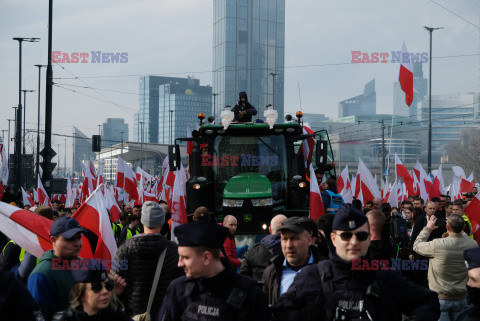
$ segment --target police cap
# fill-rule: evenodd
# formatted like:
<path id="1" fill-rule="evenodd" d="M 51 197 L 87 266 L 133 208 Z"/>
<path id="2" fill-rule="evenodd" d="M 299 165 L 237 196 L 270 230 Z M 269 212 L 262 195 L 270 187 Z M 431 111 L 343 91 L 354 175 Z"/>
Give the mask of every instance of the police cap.
<path id="1" fill-rule="evenodd" d="M 351 231 L 356 229 L 368 222 L 366 215 L 359 210 L 355 208 L 350 204 L 346 204 L 339 208 L 335 216 L 332 227 L 333 230 L 347 231 Z"/>
<path id="2" fill-rule="evenodd" d="M 105 269 L 100 260 L 86 259 L 81 259 L 78 265 L 80 268 L 70 270 L 75 283 L 97 283 L 105 281 L 108 277 Z"/>
<path id="3" fill-rule="evenodd" d="M 192 247 L 197 246 L 205 246 L 220 249 L 222 249 L 226 238 L 229 234 L 229 229 L 210 221 L 201 220 L 188 223 L 177 226 L 174 230 L 174 234 L 178 241 L 178 246 Z"/>
<path id="4" fill-rule="evenodd" d="M 467 265 L 467 269 L 469 270 L 471 269 L 480 268 L 480 248 L 473 248 L 464 251 L 463 255 Z"/>

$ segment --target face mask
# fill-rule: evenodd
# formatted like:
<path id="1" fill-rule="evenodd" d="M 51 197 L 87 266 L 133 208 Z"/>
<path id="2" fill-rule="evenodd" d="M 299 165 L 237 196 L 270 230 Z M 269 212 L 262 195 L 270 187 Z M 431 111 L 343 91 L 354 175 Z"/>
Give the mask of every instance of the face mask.
<path id="1" fill-rule="evenodd" d="M 471 303 L 476 306 L 480 306 L 480 288 L 472 287 L 471 287 L 467 285 L 467 287 L 468 297 Z"/>

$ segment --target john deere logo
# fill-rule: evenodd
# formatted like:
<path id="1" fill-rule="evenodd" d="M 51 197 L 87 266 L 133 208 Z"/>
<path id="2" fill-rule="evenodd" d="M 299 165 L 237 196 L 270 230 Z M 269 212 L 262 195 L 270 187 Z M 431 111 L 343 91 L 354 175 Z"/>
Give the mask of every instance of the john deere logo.
<path id="1" fill-rule="evenodd" d="M 252 215 L 250 214 L 245 214 L 244 217 L 244 221 L 246 222 L 250 222 L 252 219 Z"/>

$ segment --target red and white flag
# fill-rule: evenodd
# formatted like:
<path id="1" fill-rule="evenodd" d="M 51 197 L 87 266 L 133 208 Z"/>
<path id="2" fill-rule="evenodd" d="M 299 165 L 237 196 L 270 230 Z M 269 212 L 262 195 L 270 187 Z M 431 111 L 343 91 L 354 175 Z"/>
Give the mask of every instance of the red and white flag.
<path id="1" fill-rule="evenodd" d="M 310 188 L 309 211 L 309 217 L 316 222 L 320 216 L 325 215 L 325 210 L 321 196 L 320 188 L 319 188 L 314 169 L 312 164 L 310 164 Z"/>
<path id="2" fill-rule="evenodd" d="M 23 203 L 25 207 L 25 205 L 30 205 L 32 208 L 35 204 L 35 202 L 34 201 L 28 193 L 21 187 Z"/>
<path id="3" fill-rule="evenodd" d="M 104 183 L 103 174 L 103 166 L 99 166 L 99 168 L 97 173 L 97 177 L 96 181 L 98 187 L 99 186 Z"/>
<path id="4" fill-rule="evenodd" d="M 67 180 L 67 185 L 66 196 L 65 207 L 68 208 L 72 208 L 74 204 L 75 198 L 75 190 L 76 189 L 72 188 L 72 185 L 70 177 L 68 177 Z"/>
<path id="5" fill-rule="evenodd" d="M 381 194 L 377 184 L 371 173 L 361 159 L 359 159 L 358 171 L 360 178 L 362 195 L 365 202 L 371 201 L 375 198 L 381 198 Z M 357 183 L 358 185 L 358 180 Z"/>
<path id="6" fill-rule="evenodd" d="M 403 58 L 400 66 L 399 77 L 399 81 L 401 89 L 405 92 L 405 101 L 408 106 L 412 105 L 414 91 L 413 84 L 413 66 L 410 60 L 404 61 L 403 62 Z M 408 52 L 404 42 L 402 44 L 402 57 L 404 56 L 408 57 Z"/>
<path id="7" fill-rule="evenodd" d="M 468 204 L 464 211 L 471 223 L 472 227 L 472 232 L 475 240 L 480 246 L 480 201 L 479 196 L 480 198 L 480 193 L 477 193 L 476 197 L 474 197 L 472 201 Z"/>
<path id="8" fill-rule="evenodd" d="M 352 187 L 349 179 L 348 172 L 348 164 L 341 173 L 337 181 L 337 190 L 339 194 L 343 197 L 344 203 L 351 203 L 353 200 Z"/>
<path id="9" fill-rule="evenodd" d="M 111 223 L 112 222 L 114 222 L 118 220 L 121 213 L 120 207 L 112 194 L 108 188 L 106 188 L 104 192 L 105 202 L 106 209 L 109 211 L 110 215 L 109 215 Z"/>
<path id="10" fill-rule="evenodd" d="M 298 153 L 303 153 L 305 162 L 305 167 L 306 165 L 311 163 L 312 158 L 315 145 L 315 139 L 312 137 L 303 140 L 299 149 Z M 309 135 L 314 134 L 314 130 L 313 132 L 309 127 L 305 126 L 303 126 L 303 134 L 305 135 Z"/>
<path id="11" fill-rule="evenodd" d="M 123 159 L 119 158 L 118 157 L 118 162 L 119 166 L 123 171 L 124 182 L 123 187 L 129 196 L 130 200 L 138 200 L 139 197 L 137 188 L 137 184 L 136 175 L 133 171 Z M 120 175 L 117 174 L 117 187 L 121 187 L 122 186 L 118 186 L 118 179 Z"/>
<path id="12" fill-rule="evenodd" d="M 392 206 L 390 207 L 398 207 L 398 185 L 396 180 L 390 188 L 386 196 L 383 200 L 383 203 L 388 203 Z"/>
<path id="13" fill-rule="evenodd" d="M 39 174 L 38 179 L 37 186 L 38 200 L 39 204 L 43 206 L 47 206 L 52 207 L 52 205 L 46 191 L 45 190 L 42 183 Z"/>
<path id="14" fill-rule="evenodd" d="M 395 160 L 396 176 L 403 179 L 404 182 L 408 191 L 409 195 L 415 195 L 414 190 L 414 182 L 413 178 L 408 171 L 401 161 L 397 154 L 395 154 Z"/>
<path id="15" fill-rule="evenodd" d="M 175 172 L 175 180 L 172 195 L 172 201 L 171 212 L 172 216 L 171 231 L 172 240 L 175 240 L 174 232 L 174 228 L 179 225 L 187 223 L 186 202 L 186 174 L 182 164 L 181 168 Z"/>
<path id="16" fill-rule="evenodd" d="M 52 249 L 52 245 L 49 237 L 51 226 L 53 221 L 30 211 L 24 210 L 6 203 L 0 201 L 0 231 L 22 248 L 27 252 L 38 258 L 42 256 L 45 251 Z M 92 258 L 92 253 L 89 247 L 88 239 L 82 236 L 83 244 L 82 249 L 79 256 L 83 258 Z"/>
<path id="17" fill-rule="evenodd" d="M 74 218 L 78 221 L 81 226 L 88 229 L 98 237 L 97 247 L 94 253 L 94 258 L 99 258 L 103 260 L 113 260 L 117 251 L 117 247 L 113 233 L 109 217 L 101 190 L 101 186 L 99 186 L 80 207 L 72 216 Z"/>
<path id="18" fill-rule="evenodd" d="M 122 158 L 119 157 L 117 161 L 117 167 L 116 180 L 116 184 L 115 186 L 119 188 L 124 188 L 124 172 L 125 172 L 124 168 L 126 165 Z"/>
<path id="19" fill-rule="evenodd" d="M 5 186 L 7 186 L 9 175 L 8 165 L 8 161 L 6 149 L 1 137 L 0 138 L 0 201 L 2 198 L 5 190 Z"/>

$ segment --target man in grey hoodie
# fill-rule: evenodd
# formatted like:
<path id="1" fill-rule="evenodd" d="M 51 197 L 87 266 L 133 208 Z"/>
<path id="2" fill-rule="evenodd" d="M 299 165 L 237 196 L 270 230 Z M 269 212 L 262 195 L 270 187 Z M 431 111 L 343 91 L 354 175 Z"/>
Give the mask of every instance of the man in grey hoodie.
<path id="1" fill-rule="evenodd" d="M 246 252 L 244 259 L 238 273 L 250 276 L 258 281 L 262 281 L 262 276 L 264 271 L 269 264 L 272 257 L 281 253 L 282 252 L 281 247 L 280 235 L 277 230 L 282 226 L 283 221 L 286 220 L 286 215 L 278 214 L 271 220 L 269 229 L 270 235 L 265 236 L 262 240 Z"/>

